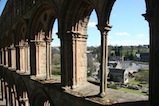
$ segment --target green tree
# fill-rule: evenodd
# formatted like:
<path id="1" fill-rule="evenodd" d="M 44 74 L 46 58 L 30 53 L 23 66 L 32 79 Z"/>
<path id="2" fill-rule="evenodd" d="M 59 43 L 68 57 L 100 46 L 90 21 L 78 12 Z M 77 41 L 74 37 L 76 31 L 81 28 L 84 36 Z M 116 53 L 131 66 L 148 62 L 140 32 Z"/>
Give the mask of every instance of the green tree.
<path id="1" fill-rule="evenodd" d="M 94 71 L 95 73 L 95 67 L 93 63 L 94 62 L 92 58 L 87 58 L 87 64 L 88 76 L 91 76 Z"/>
<path id="2" fill-rule="evenodd" d="M 53 53 L 52 64 L 56 65 L 59 65 L 61 60 L 60 59 L 60 54 L 56 53 L 54 55 Z"/>

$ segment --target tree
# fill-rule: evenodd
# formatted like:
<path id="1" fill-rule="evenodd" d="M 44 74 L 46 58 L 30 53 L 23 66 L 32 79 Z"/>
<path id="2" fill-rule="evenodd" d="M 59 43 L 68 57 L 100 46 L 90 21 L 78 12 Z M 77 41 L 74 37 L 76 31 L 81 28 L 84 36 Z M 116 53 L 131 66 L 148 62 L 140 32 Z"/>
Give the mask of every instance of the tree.
<path id="1" fill-rule="evenodd" d="M 53 53 L 52 63 L 55 65 L 59 65 L 60 63 L 60 54 L 56 53 L 54 55 Z"/>
<path id="2" fill-rule="evenodd" d="M 91 58 L 87 58 L 87 64 L 88 76 L 91 76 L 93 72 L 95 72 L 96 67 L 95 67 L 93 63 L 93 59 Z"/>

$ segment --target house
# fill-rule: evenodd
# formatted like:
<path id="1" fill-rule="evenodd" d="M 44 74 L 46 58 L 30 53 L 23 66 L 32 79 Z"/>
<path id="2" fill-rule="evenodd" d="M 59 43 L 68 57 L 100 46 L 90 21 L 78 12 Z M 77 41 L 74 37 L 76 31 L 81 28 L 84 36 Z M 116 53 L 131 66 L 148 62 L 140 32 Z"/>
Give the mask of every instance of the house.
<path id="1" fill-rule="evenodd" d="M 126 83 L 128 82 L 129 76 L 129 71 L 125 69 L 120 69 L 110 68 L 109 71 L 108 75 L 109 81 L 119 82 Z"/>
<path id="2" fill-rule="evenodd" d="M 131 73 L 138 72 L 138 70 L 142 67 L 138 65 L 139 64 L 134 63 L 131 61 L 109 61 L 108 65 L 110 69 L 111 68 L 120 69 L 125 69 L 129 71 Z"/>
<path id="3" fill-rule="evenodd" d="M 149 53 L 141 53 L 140 56 L 140 61 L 145 62 L 149 62 Z"/>
<path id="4" fill-rule="evenodd" d="M 109 81 L 119 82 L 126 83 L 130 80 L 128 80 L 129 78 L 129 73 L 131 74 L 137 72 L 138 72 L 138 71 L 141 67 L 141 66 L 137 64 L 130 61 L 109 61 L 108 65 L 109 69 L 108 75 Z"/>

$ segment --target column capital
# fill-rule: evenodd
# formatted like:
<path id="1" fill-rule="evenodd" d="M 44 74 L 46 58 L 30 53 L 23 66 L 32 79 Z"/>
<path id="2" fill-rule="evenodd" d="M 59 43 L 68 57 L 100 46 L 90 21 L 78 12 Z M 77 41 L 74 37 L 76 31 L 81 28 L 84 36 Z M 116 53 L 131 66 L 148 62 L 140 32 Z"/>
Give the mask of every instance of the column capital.
<path id="1" fill-rule="evenodd" d="M 15 49 L 15 46 L 14 45 L 10 45 L 10 49 L 13 50 Z"/>
<path id="2" fill-rule="evenodd" d="M 69 36 L 70 37 L 76 39 L 76 38 L 80 38 L 87 39 L 88 35 L 86 34 L 82 34 L 76 31 L 66 31 L 64 32 L 58 32 L 57 34 L 59 38 L 65 38 Z M 67 35 L 65 36 L 62 35 Z"/>
<path id="3" fill-rule="evenodd" d="M 7 51 L 8 51 L 8 47 L 5 47 L 4 50 Z"/>
<path id="4" fill-rule="evenodd" d="M 145 18 L 146 21 L 150 22 L 152 17 L 152 12 L 147 12 L 141 15 Z"/>
<path id="5" fill-rule="evenodd" d="M 33 44 L 40 45 L 42 43 L 44 43 L 44 41 L 40 40 L 30 40 L 30 43 L 35 43 Z"/>
<path id="6" fill-rule="evenodd" d="M 105 33 L 106 31 L 106 33 L 110 31 L 112 27 L 113 26 L 109 24 L 103 25 L 105 24 L 102 25 L 98 24 L 100 25 L 96 25 L 99 31 L 100 29 L 101 33 Z"/>
<path id="7" fill-rule="evenodd" d="M 44 39 L 45 42 L 47 43 L 51 43 L 53 39 L 46 36 Z"/>
<path id="8" fill-rule="evenodd" d="M 20 49 L 24 47 L 24 45 L 17 45 L 14 47 L 19 48 L 20 48 Z"/>

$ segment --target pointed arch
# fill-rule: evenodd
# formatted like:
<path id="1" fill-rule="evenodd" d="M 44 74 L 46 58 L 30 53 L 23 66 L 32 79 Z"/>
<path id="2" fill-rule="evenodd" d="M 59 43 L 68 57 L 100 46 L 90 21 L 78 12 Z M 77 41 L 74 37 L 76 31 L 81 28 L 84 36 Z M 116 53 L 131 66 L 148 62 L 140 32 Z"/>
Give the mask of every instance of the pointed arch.
<path id="1" fill-rule="evenodd" d="M 53 102 L 52 102 L 50 98 L 49 100 L 49 96 L 48 98 L 47 94 L 43 89 L 39 88 L 35 88 L 34 91 L 34 92 L 31 97 L 32 97 L 32 104 L 31 102 L 32 106 L 54 106 Z"/>
<path id="2" fill-rule="evenodd" d="M 22 105 L 29 104 L 30 104 L 29 101 L 30 103 L 29 96 L 27 85 L 26 85 L 24 80 L 20 77 L 19 77 L 16 82 L 16 87 L 17 93 L 16 91 L 17 94 L 17 98 L 20 106 L 21 105 L 24 104 Z"/>
<path id="3" fill-rule="evenodd" d="M 34 40 L 32 39 L 34 39 L 34 35 L 35 35 L 42 30 L 43 31 L 44 31 L 46 35 L 49 35 L 49 31 L 51 31 L 52 27 L 53 24 L 58 15 L 58 11 L 57 11 L 58 9 L 56 3 L 52 1 L 53 2 L 44 2 L 39 5 L 33 13 L 34 15 L 32 17 L 33 20 L 31 20 L 31 34 L 30 39 Z"/>
<path id="4" fill-rule="evenodd" d="M 87 0 L 75 1 L 65 0 L 67 1 L 64 1 L 62 5 L 64 6 L 62 7 L 65 7 L 61 9 L 62 13 L 62 16 L 59 17 L 63 17 L 60 21 L 60 27 L 64 32 L 67 31 L 77 31 L 81 30 L 81 26 L 83 22 L 86 24 L 82 27 L 86 27 L 88 23 L 89 17 L 93 9 L 95 9 L 95 10 L 97 14 L 97 18 L 98 16 L 98 9 L 96 1 L 92 0 L 86 1 Z M 65 8 L 67 8 L 67 10 L 65 9 Z"/>
<path id="5" fill-rule="evenodd" d="M 22 19 L 22 20 L 19 21 L 17 25 L 17 27 L 15 31 L 16 34 L 15 37 L 16 35 L 15 39 L 16 37 L 15 42 L 17 46 L 21 40 L 22 41 L 24 42 L 26 40 L 27 36 L 26 33 L 27 35 L 27 28 L 26 21 Z"/>

